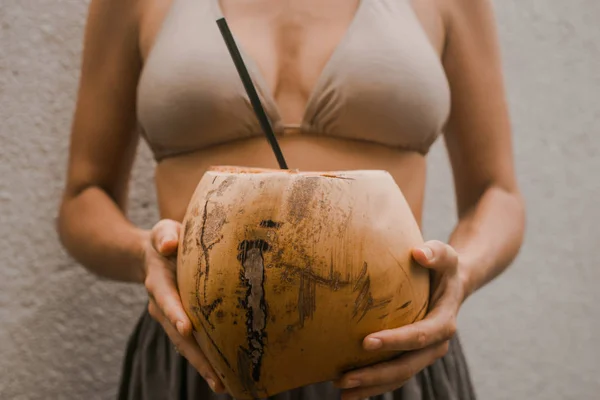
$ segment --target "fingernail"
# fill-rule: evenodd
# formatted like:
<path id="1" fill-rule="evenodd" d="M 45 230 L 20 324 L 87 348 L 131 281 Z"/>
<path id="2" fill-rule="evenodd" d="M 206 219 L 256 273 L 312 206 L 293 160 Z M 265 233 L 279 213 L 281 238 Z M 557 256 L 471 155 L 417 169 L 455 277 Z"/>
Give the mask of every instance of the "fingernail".
<path id="1" fill-rule="evenodd" d="M 360 381 L 356 380 L 350 380 L 341 386 L 344 389 L 351 389 L 360 386 Z"/>
<path id="2" fill-rule="evenodd" d="M 428 247 L 422 247 L 421 249 L 423 252 L 427 260 L 431 260 L 433 258 L 433 254 L 432 250 Z"/>
<path id="3" fill-rule="evenodd" d="M 382 342 L 380 339 L 376 338 L 370 338 L 365 340 L 364 347 L 367 350 L 374 350 L 378 349 L 382 347 Z"/>
<path id="4" fill-rule="evenodd" d="M 210 387 L 213 392 L 217 391 L 216 390 L 216 385 L 215 381 L 212 378 L 208 378 L 206 381 Z"/>
<path id="5" fill-rule="evenodd" d="M 174 235 L 166 235 L 163 239 L 161 245 L 163 245 L 163 246 L 168 242 L 177 240 L 177 237 Z"/>
<path id="6" fill-rule="evenodd" d="M 185 336 L 184 327 L 184 325 L 182 321 L 177 321 L 176 323 L 176 327 L 181 336 Z"/>

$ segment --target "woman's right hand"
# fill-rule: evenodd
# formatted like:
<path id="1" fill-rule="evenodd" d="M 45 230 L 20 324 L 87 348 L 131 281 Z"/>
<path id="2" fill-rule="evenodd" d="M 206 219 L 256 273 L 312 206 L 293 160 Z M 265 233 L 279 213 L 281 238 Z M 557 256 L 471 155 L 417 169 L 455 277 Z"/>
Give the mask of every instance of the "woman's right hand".
<path id="1" fill-rule="evenodd" d="M 192 324 L 183 308 L 177 287 L 176 272 L 176 258 L 181 228 L 181 224 L 172 220 L 165 219 L 158 222 L 148 233 L 144 241 L 144 270 L 145 278 L 144 283 L 149 296 L 149 313 L 163 328 L 178 352 L 200 373 L 214 392 L 221 393 L 225 392 L 224 386 L 198 345 L 192 333 Z"/>

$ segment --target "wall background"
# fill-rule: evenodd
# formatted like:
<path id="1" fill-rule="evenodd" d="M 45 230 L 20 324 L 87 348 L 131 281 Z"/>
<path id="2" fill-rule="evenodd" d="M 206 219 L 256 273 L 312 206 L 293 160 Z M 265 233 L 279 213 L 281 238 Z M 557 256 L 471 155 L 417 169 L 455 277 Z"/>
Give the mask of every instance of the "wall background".
<path id="1" fill-rule="evenodd" d="M 507 0 L 495 2 L 504 55 L 505 70 L 515 134 L 515 146 L 520 180 L 528 202 L 529 220 L 525 247 L 512 269 L 468 301 L 459 319 L 462 335 L 480 399 L 591 400 L 600 397 L 600 346 L 592 334 L 600 332 L 598 252 L 600 232 L 600 164 L 600 3 L 592 0 Z M 88 1 L 62 0 L 0 0 L 0 258 L 0 399 L 111 399 L 114 395 L 125 341 L 145 303 L 142 289 L 138 287 L 100 281 L 71 262 L 59 246 L 53 227 L 66 158 L 68 135 L 77 82 L 82 30 Z M 431 155 L 425 228 L 427 238 L 447 238 L 455 218 L 450 173 L 443 148 L 438 141 Z M 132 214 L 135 221 L 149 227 L 155 219 L 151 160 L 144 145 L 135 169 Z"/>

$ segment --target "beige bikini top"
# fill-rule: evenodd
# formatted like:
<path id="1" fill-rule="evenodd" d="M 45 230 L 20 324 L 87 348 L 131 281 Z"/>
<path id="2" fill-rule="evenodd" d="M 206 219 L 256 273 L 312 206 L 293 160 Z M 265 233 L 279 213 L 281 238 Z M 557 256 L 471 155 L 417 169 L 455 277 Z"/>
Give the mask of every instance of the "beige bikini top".
<path id="1" fill-rule="evenodd" d="M 322 71 L 309 98 L 298 132 L 305 135 L 317 135 L 376 143 L 391 147 L 426 153 L 443 129 L 450 110 L 450 89 L 440 60 L 418 20 L 409 0 L 360 0 L 360 4 L 350 25 Z M 236 140 L 264 135 L 215 21 L 223 15 L 217 0 L 173 0 L 143 70 L 138 89 L 138 118 L 144 135 L 157 160 Z M 287 131 L 270 91 L 253 60 L 240 49 L 263 105 L 277 136 L 283 136 Z"/>

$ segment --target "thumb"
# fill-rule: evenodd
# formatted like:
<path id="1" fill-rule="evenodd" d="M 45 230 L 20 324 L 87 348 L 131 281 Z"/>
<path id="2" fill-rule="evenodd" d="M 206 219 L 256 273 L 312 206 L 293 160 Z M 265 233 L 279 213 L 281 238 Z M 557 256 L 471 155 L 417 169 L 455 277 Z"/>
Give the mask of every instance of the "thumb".
<path id="1" fill-rule="evenodd" d="M 458 254 L 454 248 L 447 244 L 437 240 L 432 240 L 426 242 L 421 246 L 413 250 L 413 257 L 418 263 L 424 267 L 436 270 L 446 270 L 456 268 L 458 263 Z"/>
<path id="2" fill-rule="evenodd" d="M 181 229 L 181 224 L 176 221 L 168 219 L 163 219 L 154 226 L 151 231 L 151 241 L 154 248 L 158 253 L 165 257 L 172 255 L 176 252 L 178 246 Z"/>

